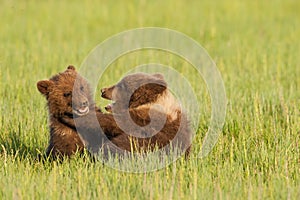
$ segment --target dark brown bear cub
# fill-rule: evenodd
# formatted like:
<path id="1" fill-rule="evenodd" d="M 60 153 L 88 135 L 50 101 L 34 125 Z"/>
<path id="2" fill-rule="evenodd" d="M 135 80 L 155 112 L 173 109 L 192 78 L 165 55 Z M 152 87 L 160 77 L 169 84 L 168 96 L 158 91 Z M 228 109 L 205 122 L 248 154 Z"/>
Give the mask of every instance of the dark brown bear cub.
<path id="1" fill-rule="evenodd" d="M 103 123 L 106 117 L 99 118 L 100 125 L 107 136 L 111 136 L 110 141 L 120 148 L 129 151 L 153 150 L 157 147 L 164 148 L 171 145 L 180 149 L 182 153 L 188 156 L 190 149 L 192 134 L 186 114 L 183 112 L 179 103 L 169 90 L 163 76 L 159 74 L 134 73 L 125 77 L 115 85 L 101 90 L 102 97 L 114 101 L 104 109 L 111 112 L 115 122 L 107 123 Z M 112 128 L 117 125 L 123 132 L 123 133 L 117 128 Z M 134 140 L 134 145 L 131 144 Z"/>
<path id="2" fill-rule="evenodd" d="M 48 80 L 42 80 L 37 83 L 37 88 L 46 98 L 49 111 L 50 137 L 49 145 L 46 151 L 47 156 L 51 155 L 55 157 L 62 155 L 70 156 L 79 151 L 83 151 L 84 145 L 77 132 L 73 120 L 73 118 L 85 116 L 92 110 L 97 109 L 94 104 L 88 82 L 76 72 L 74 66 L 69 66 L 65 71 L 54 76 Z"/>

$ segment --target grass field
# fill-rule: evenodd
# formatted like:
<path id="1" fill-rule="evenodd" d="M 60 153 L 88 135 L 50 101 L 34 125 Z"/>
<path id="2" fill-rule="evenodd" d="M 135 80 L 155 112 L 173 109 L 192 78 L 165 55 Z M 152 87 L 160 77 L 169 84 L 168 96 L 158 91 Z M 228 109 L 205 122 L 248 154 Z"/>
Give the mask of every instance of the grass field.
<path id="1" fill-rule="evenodd" d="M 300 4 L 298 0 L 250 1 L 231 0 L 227 1 L 103 1 L 5 1 L 0 2 L 0 112 L 0 199 L 240 199 L 300 199 L 300 39 Z M 202 92 L 197 98 L 203 102 L 198 130 L 193 142 L 195 149 L 188 161 L 181 159 L 165 168 L 151 173 L 125 173 L 85 159 L 76 157 L 61 164 L 36 161 L 37 154 L 44 152 L 48 142 L 48 133 L 46 101 L 36 88 L 36 82 L 64 70 L 70 63 L 79 67 L 84 59 L 95 46 L 107 38 L 122 31 L 134 28 L 151 26 L 164 27 L 179 31 L 193 38 L 205 48 L 216 63 L 223 77 L 228 100 L 226 121 L 221 135 L 213 151 L 203 159 L 196 158 L 208 125 L 210 113 L 209 96 Z M 108 73 L 99 85 L 115 83 L 120 77 L 124 65 L 133 66 L 138 53 L 120 59 Z M 173 64 L 184 74 L 193 77 L 193 73 L 185 70 L 175 58 L 158 54 L 156 56 Z M 190 78 L 195 88 L 204 88 L 201 78 Z M 97 104 L 103 106 L 106 102 L 97 97 Z"/>

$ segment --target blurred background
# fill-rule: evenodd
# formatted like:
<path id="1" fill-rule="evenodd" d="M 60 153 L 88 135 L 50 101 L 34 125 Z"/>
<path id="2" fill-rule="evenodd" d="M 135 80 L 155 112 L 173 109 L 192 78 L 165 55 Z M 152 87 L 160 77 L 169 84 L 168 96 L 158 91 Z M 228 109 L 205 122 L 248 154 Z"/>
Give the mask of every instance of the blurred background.
<path id="1" fill-rule="evenodd" d="M 294 199 L 299 198 L 300 127 L 299 122 L 300 88 L 300 39 L 300 4 L 298 0 L 248 1 L 229 0 L 223 1 L 189 1 L 173 0 L 95 1 L 16 1 L 2 0 L 0 8 L 0 141 L 0 172 L 2 188 L 0 194 L 1 198 L 26 197 L 45 197 L 86 198 L 90 197 L 151 199 L 170 198 L 192 198 L 196 199 L 200 196 L 211 198 L 234 197 Z M 73 161 L 53 169 L 34 162 L 35 156 L 46 149 L 49 135 L 48 131 L 46 102 L 36 89 L 36 82 L 49 77 L 63 70 L 71 63 L 78 68 L 92 49 L 107 38 L 122 31 L 142 27 L 161 27 L 177 30 L 191 37 L 205 48 L 221 72 L 225 85 L 228 101 L 226 122 L 221 136 L 212 153 L 204 160 L 193 159 L 186 164 L 179 164 L 147 176 L 122 174 L 101 166 L 87 168 L 83 160 Z M 184 62 L 159 52 L 151 54 L 178 68 L 182 74 L 191 75 L 192 86 L 204 92 L 197 96 L 199 101 L 203 101 L 202 114 L 194 143 L 195 149 L 199 149 L 210 119 L 209 94 L 205 93 L 205 86 L 201 78 L 194 77 L 192 71 L 186 70 Z M 149 55 L 138 52 L 116 62 L 99 85 L 109 85 L 119 80 L 124 64 L 137 64 L 136 58 Z M 108 102 L 102 102 L 97 94 L 97 103 L 102 106 Z M 47 193 L 49 183 L 54 190 Z M 106 180 L 92 179 L 96 177 L 106 177 Z M 69 185 L 64 185 L 67 176 Z"/>

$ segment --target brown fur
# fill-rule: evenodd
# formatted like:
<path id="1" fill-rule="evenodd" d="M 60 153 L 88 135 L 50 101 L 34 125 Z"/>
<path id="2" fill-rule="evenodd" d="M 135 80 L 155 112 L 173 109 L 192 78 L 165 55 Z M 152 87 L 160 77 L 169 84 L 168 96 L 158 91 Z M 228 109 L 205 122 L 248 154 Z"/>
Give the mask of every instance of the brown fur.
<path id="1" fill-rule="evenodd" d="M 179 104 L 171 93 L 167 88 L 167 85 L 161 74 L 155 74 L 151 75 L 143 73 L 136 73 L 125 77 L 115 85 L 101 90 L 103 99 L 104 98 L 114 101 L 114 103 L 106 107 L 106 110 L 113 113 L 111 115 L 107 114 L 98 119 L 104 132 L 115 145 L 127 151 L 153 150 L 157 146 L 161 149 L 172 142 L 172 145 L 179 146 L 185 153 L 187 157 L 190 151 L 191 137 L 192 136 L 187 118 Z M 129 113 L 132 120 L 137 126 L 128 123 L 126 113 Z M 156 123 L 165 122 L 162 127 L 156 127 Z M 119 128 L 120 123 L 122 123 L 122 127 L 126 127 L 126 131 L 124 131 Z M 150 127 L 146 127 L 152 121 L 154 126 Z M 161 106 L 159 107 L 154 107 L 155 103 Z M 136 136 L 128 136 L 128 133 L 133 134 Z M 134 143 L 134 149 L 132 145 L 132 140 Z"/>
<path id="2" fill-rule="evenodd" d="M 42 80 L 37 83 L 38 90 L 46 97 L 49 113 L 50 135 L 49 145 L 46 152 L 47 156 L 53 156 L 64 155 L 71 156 L 77 151 L 82 152 L 85 146 L 92 152 L 97 153 L 101 149 L 105 152 L 118 153 L 134 151 L 154 150 L 155 147 L 163 148 L 172 141 L 172 145 L 180 145 L 185 152 L 186 156 L 189 154 L 191 137 L 191 132 L 186 115 L 181 111 L 180 106 L 168 89 L 166 83 L 160 74 L 149 75 L 140 73 L 127 76 L 117 84 L 111 87 L 102 89 L 102 97 L 114 100 L 114 105 L 105 108 L 114 112 L 112 113 L 102 113 L 94 104 L 88 83 L 75 70 L 74 66 L 69 66 L 67 70 L 54 76 L 48 80 Z M 139 127 L 132 127 L 126 123 L 122 125 L 128 125 L 125 133 L 116 121 L 117 116 L 121 117 L 127 112 L 133 120 Z M 166 120 L 162 127 L 146 127 L 151 121 L 158 122 Z M 153 107 L 154 104 L 160 104 L 164 109 Z M 136 136 L 128 136 L 128 131 Z"/>
<path id="3" fill-rule="evenodd" d="M 89 85 L 85 79 L 78 74 L 73 66 L 69 66 L 65 71 L 54 76 L 48 80 L 43 80 L 38 82 L 37 85 L 38 90 L 46 97 L 49 113 L 50 138 L 48 147 L 46 151 L 47 156 L 51 155 L 55 157 L 61 155 L 72 156 L 76 151 L 82 152 L 84 148 L 84 145 L 75 128 L 73 119 L 85 116 L 92 111 L 96 110 L 100 111 L 95 107 L 90 90 Z"/>

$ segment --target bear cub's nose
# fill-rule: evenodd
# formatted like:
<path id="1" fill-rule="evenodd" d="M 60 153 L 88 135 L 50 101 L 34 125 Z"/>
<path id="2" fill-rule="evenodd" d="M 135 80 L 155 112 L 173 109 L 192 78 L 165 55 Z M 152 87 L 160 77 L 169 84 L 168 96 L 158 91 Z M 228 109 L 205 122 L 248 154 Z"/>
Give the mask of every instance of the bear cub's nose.
<path id="1" fill-rule="evenodd" d="M 85 102 L 81 102 L 81 107 L 87 107 L 89 105 L 88 101 L 83 101 Z"/>
<path id="2" fill-rule="evenodd" d="M 106 95 L 107 88 L 102 88 L 101 91 L 101 96 L 103 97 L 107 96 Z"/>

